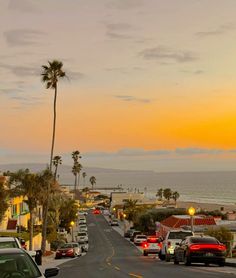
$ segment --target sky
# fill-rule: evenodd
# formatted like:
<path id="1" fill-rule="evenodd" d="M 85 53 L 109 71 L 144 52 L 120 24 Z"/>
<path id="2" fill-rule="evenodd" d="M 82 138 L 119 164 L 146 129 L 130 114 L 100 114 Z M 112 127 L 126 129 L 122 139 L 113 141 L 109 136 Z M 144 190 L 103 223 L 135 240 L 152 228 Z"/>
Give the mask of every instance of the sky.
<path id="1" fill-rule="evenodd" d="M 68 78 L 59 81 L 57 109 L 58 113 L 56 134 L 55 155 L 61 155 L 64 164 L 73 164 L 70 155 L 73 150 L 79 150 L 82 155 L 82 164 L 86 166 L 138 170 L 173 171 L 234 170 L 236 165 L 236 18 L 236 0 L 230 0 L 75 0 L 0 0 L 0 77 L 0 119 L 1 125 L 0 148 L 0 164 L 32 162 L 48 162 L 51 142 L 52 126 L 53 91 L 47 90 L 41 80 L 41 66 L 54 59 L 62 61 Z"/>

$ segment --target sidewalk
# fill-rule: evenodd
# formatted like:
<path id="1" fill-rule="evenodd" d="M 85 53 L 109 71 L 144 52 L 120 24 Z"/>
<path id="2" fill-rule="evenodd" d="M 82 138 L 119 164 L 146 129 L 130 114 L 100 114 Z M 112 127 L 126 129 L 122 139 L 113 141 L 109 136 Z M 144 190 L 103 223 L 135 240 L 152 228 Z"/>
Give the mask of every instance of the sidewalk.
<path id="1" fill-rule="evenodd" d="M 226 258 L 226 266 L 236 267 L 236 258 Z"/>

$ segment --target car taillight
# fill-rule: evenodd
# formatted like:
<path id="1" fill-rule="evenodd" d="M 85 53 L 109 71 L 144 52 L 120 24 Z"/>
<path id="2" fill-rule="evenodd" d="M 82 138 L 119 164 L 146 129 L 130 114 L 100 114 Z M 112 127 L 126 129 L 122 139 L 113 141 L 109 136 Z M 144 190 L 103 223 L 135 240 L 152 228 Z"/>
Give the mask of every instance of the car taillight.
<path id="1" fill-rule="evenodd" d="M 74 250 L 72 249 L 68 249 L 67 253 L 68 252 L 69 253 L 73 253 Z"/>
<path id="2" fill-rule="evenodd" d="M 190 245 L 189 250 L 192 251 L 198 250 L 201 249 L 201 246 L 196 244 L 192 244 L 194 245 Z"/>
<path id="3" fill-rule="evenodd" d="M 143 248 L 148 248 L 149 244 L 146 242 L 145 241 L 142 245 Z"/>
<path id="4" fill-rule="evenodd" d="M 226 246 L 222 244 L 218 246 L 218 250 L 221 251 L 226 251 Z"/>

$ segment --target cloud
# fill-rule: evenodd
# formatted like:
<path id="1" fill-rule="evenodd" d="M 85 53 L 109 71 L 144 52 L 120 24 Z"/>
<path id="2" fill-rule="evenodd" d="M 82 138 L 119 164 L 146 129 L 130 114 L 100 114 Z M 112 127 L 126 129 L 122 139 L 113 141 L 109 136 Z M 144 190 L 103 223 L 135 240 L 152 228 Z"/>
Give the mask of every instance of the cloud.
<path id="1" fill-rule="evenodd" d="M 36 13 L 40 12 L 39 8 L 35 6 L 36 1 L 35 0 L 33 4 L 33 1 L 25 0 L 10 0 L 9 3 L 8 8 L 11 10 L 27 13 Z"/>
<path id="2" fill-rule="evenodd" d="M 9 71 L 13 74 L 18 77 L 24 77 L 35 76 L 39 76 L 40 74 L 40 68 L 36 66 L 26 66 L 10 65 L 2 63 L 0 63 L 0 68 L 5 69 Z"/>
<path id="3" fill-rule="evenodd" d="M 193 70 L 195 71 L 187 70 L 182 70 L 181 72 L 190 74 L 199 75 L 206 73 L 205 72 L 204 70 Z"/>
<path id="4" fill-rule="evenodd" d="M 212 36 L 217 36 L 222 35 L 226 33 L 230 32 L 230 31 L 235 29 L 235 25 L 231 23 L 227 23 L 229 24 L 225 24 L 220 26 L 216 29 L 215 30 L 207 31 L 197 32 L 196 35 L 197 36 L 201 38 Z"/>
<path id="5" fill-rule="evenodd" d="M 127 95 L 115 95 L 114 97 L 127 102 L 136 102 L 149 103 L 153 100 L 150 99 L 144 98 L 138 98 L 133 96 Z"/>
<path id="6" fill-rule="evenodd" d="M 132 39 L 133 37 L 127 34 L 124 34 L 124 32 L 128 32 L 127 31 L 132 29 L 132 26 L 130 24 L 124 23 L 105 23 L 105 26 L 107 30 L 106 32 L 106 36 L 112 39 Z"/>
<path id="7" fill-rule="evenodd" d="M 143 51 L 139 52 L 139 56 L 143 57 L 145 59 L 150 60 L 154 60 L 166 63 L 173 62 L 182 63 L 191 62 L 197 60 L 197 58 L 195 54 L 189 51 L 185 51 L 173 50 L 168 48 L 164 46 L 159 46 L 157 47 L 144 49 Z"/>
<path id="8" fill-rule="evenodd" d="M 196 148 L 177 148 L 175 151 L 176 154 L 183 155 L 189 155 L 206 154 L 210 154 L 208 155 L 213 154 L 213 155 L 215 154 L 219 154 L 225 152 L 225 150 L 217 149 L 212 149 Z"/>
<path id="9" fill-rule="evenodd" d="M 45 36 L 45 33 L 38 30 L 28 29 L 12 29 L 14 30 L 10 30 L 6 31 L 3 33 L 5 38 L 8 45 L 12 47 L 18 46 L 35 45 L 39 44 L 39 41 L 44 34 Z"/>
<path id="10" fill-rule="evenodd" d="M 83 73 L 75 71 L 66 70 L 66 74 L 69 80 L 79 80 L 85 77 L 85 75 Z"/>
<path id="11" fill-rule="evenodd" d="M 107 5 L 108 7 L 117 9 L 126 10 L 132 10 L 137 8 L 143 5 L 144 4 L 144 0 L 114 0 L 110 1 Z"/>

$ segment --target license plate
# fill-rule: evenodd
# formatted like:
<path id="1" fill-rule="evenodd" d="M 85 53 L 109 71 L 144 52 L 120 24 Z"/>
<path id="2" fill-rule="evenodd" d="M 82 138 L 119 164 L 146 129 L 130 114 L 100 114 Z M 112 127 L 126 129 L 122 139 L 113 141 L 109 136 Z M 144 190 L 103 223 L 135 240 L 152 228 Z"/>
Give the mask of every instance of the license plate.
<path id="1" fill-rule="evenodd" d="M 206 253 L 205 256 L 209 257 L 213 256 L 213 253 Z"/>
<path id="2" fill-rule="evenodd" d="M 62 255 L 66 255 L 66 253 L 62 253 Z"/>

